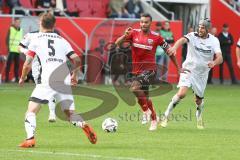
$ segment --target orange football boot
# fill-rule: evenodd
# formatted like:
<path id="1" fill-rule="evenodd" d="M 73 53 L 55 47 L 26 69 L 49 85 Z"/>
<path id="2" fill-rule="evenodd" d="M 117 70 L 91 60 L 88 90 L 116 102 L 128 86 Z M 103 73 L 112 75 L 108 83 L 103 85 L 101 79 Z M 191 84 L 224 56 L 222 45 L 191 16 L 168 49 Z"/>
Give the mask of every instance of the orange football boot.
<path id="1" fill-rule="evenodd" d="M 34 147 L 36 143 L 34 138 L 32 139 L 27 139 L 22 142 L 19 146 L 19 147 L 26 148 L 30 148 Z"/>
<path id="2" fill-rule="evenodd" d="M 92 129 L 90 125 L 86 124 L 82 127 L 82 128 L 85 134 L 88 138 L 89 140 L 92 144 L 96 144 L 97 140 L 97 136 L 93 129 Z"/>

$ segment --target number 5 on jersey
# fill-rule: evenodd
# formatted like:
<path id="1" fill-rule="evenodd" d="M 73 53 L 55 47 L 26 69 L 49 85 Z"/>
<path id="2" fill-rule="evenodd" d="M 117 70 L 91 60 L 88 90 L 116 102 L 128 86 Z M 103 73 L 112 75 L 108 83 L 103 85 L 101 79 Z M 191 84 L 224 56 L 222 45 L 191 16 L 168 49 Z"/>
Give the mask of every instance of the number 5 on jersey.
<path id="1" fill-rule="evenodd" d="M 52 51 L 49 52 L 49 56 L 55 56 L 55 50 L 53 46 L 54 42 L 54 40 L 50 40 L 49 38 L 48 43 L 48 48 Z"/>

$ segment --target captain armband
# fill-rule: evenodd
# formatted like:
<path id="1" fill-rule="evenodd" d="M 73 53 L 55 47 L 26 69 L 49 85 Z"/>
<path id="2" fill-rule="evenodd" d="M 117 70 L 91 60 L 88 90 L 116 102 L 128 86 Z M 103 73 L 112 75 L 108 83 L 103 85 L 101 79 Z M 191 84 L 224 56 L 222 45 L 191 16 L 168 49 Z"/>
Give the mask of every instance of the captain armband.
<path id="1" fill-rule="evenodd" d="M 166 42 L 164 41 L 162 45 L 161 46 L 165 52 L 170 48 L 170 45 Z"/>

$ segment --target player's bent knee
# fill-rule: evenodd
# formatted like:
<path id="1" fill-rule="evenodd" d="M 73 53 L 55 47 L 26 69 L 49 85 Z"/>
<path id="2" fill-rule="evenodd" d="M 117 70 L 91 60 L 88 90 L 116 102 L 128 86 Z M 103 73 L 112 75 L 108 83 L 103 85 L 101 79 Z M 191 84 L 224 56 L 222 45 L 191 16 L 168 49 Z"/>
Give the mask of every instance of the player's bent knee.
<path id="1" fill-rule="evenodd" d="M 185 98 L 186 94 L 184 93 L 178 93 L 177 96 L 181 99 Z"/>
<path id="2" fill-rule="evenodd" d="M 27 112 L 28 113 L 33 113 L 37 114 L 37 113 L 40 109 L 40 104 L 39 104 L 35 102 L 29 101 Z"/>
<path id="3" fill-rule="evenodd" d="M 64 112 L 69 119 L 70 117 L 70 116 L 74 114 L 74 111 L 72 110 L 65 109 Z"/>
<path id="4" fill-rule="evenodd" d="M 130 91 L 133 92 L 137 92 L 140 88 L 137 86 L 132 86 L 131 88 L 130 86 Z"/>

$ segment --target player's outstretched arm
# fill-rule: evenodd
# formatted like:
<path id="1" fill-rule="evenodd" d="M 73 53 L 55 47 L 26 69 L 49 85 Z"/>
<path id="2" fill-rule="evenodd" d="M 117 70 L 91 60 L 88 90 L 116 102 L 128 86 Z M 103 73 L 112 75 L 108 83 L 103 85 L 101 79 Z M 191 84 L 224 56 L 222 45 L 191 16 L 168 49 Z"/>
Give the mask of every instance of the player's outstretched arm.
<path id="1" fill-rule="evenodd" d="M 183 37 L 178 40 L 176 42 L 172 48 L 176 50 L 175 51 L 181 46 L 189 41 L 184 37 Z"/>
<path id="2" fill-rule="evenodd" d="M 240 69 L 240 47 L 238 46 L 237 45 L 236 50 L 237 64 Z"/>
<path id="3" fill-rule="evenodd" d="M 169 56 L 171 60 L 174 64 L 176 67 L 178 71 L 178 73 L 181 73 L 182 71 L 177 61 L 175 56 L 176 54 L 177 49 L 184 44 L 188 42 L 186 38 L 184 37 L 183 37 L 178 40 L 176 42 L 173 47 L 168 48 L 167 51 L 166 51 Z"/>
<path id="4" fill-rule="evenodd" d="M 178 63 L 175 55 L 170 55 L 172 56 L 169 56 L 171 60 L 174 64 L 177 69 L 179 75 L 181 72 L 181 68 Z"/>
<path id="5" fill-rule="evenodd" d="M 178 40 L 176 42 L 172 48 L 171 46 L 168 50 L 167 48 L 167 51 L 166 51 L 169 56 L 174 55 L 176 55 L 176 52 L 179 47 L 188 42 L 188 40 L 184 37 L 183 37 Z"/>
<path id="6" fill-rule="evenodd" d="M 208 66 L 209 68 L 213 68 L 213 67 L 222 63 L 223 61 L 222 53 L 216 53 L 216 57 L 214 61 L 212 61 L 208 62 Z"/>
<path id="7" fill-rule="evenodd" d="M 121 44 L 127 37 L 128 35 L 129 37 L 130 32 L 131 34 L 132 28 L 130 27 L 126 29 L 124 35 L 123 35 L 116 40 L 115 43 L 117 46 L 121 45 Z"/>
<path id="8" fill-rule="evenodd" d="M 21 76 L 19 80 L 19 85 L 22 86 L 23 85 L 26 78 L 31 69 L 31 65 L 33 60 L 33 57 L 27 55 L 26 58 L 25 62 L 24 63 Z"/>

